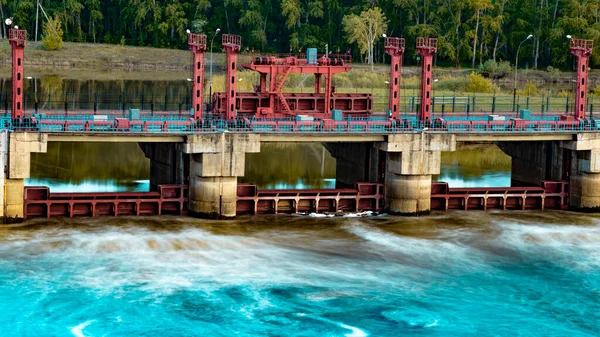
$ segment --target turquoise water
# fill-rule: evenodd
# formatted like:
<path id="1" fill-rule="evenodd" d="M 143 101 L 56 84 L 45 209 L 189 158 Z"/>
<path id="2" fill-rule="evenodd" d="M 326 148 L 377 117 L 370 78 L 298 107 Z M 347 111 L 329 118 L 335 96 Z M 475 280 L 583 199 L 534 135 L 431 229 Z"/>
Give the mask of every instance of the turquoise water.
<path id="1" fill-rule="evenodd" d="M 224 222 L 214 222 L 185 218 L 141 218 L 53 219 L 0 228 L 0 325 L 3 336 L 418 336 L 597 336 L 600 331 L 600 218 L 564 212 L 452 212 L 419 218 L 386 217 L 319 219 L 290 216 L 247 218 Z"/>

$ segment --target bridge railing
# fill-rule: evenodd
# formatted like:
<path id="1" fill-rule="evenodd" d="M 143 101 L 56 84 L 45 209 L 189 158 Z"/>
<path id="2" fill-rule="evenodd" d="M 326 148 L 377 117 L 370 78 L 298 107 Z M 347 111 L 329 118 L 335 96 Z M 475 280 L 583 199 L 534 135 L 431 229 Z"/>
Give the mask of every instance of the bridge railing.
<path id="1" fill-rule="evenodd" d="M 10 115 L 4 114 L 0 116 L 0 128 L 15 132 L 73 133 L 96 134 L 192 134 L 228 132 L 270 134 L 380 134 L 403 133 L 433 133 L 474 134 L 555 133 L 600 132 L 600 122 L 594 119 L 582 120 L 570 120 L 555 116 L 533 116 L 529 119 L 516 118 L 497 120 L 488 120 L 487 116 L 457 117 L 437 118 L 432 121 L 422 122 L 413 117 L 409 119 L 393 120 L 381 117 L 377 118 L 366 118 L 362 117 L 348 118 L 339 121 L 329 120 L 318 120 L 300 121 L 290 118 L 274 119 L 258 119 L 242 118 L 229 121 L 218 119 L 198 121 L 188 117 L 166 116 L 159 117 L 145 115 L 138 118 L 125 118 L 113 115 L 83 115 L 73 116 L 55 115 L 49 116 L 41 114 L 19 120 L 12 120 Z"/>

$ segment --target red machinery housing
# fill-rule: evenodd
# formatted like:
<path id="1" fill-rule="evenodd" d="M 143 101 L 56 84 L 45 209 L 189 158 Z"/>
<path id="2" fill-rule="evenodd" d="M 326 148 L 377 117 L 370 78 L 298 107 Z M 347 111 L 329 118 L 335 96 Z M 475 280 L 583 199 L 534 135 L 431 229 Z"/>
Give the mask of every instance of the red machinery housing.
<path id="1" fill-rule="evenodd" d="M 324 119 L 332 119 L 332 110 L 342 110 L 344 116 L 370 115 L 373 111 L 373 98 L 371 94 L 356 93 L 352 94 L 337 94 L 332 84 L 333 75 L 349 71 L 350 56 L 346 53 L 333 56 L 326 55 L 309 60 L 305 55 L 290 55 L 283 57 L 253 57 L 250 64 L 242 64 L 243 67 L 260 73 L 260 82 L 253 92 L 237 92 L 229 86 L 235 87 L 235 76 L 227 76 L 228 92 L 214 93 L 213 98 L 213 114 L 232 118 L 231 106 L 230 102 L 235 101 L 235 109 L 238 117 L 273 118 L 307 115 Z M 292 73 L 314 75 L 314 93 L 283 93 L 282 89 L 287 78 Z M 235 57 L 237 52 L 225 47 L 228 59 Z M 325 81 L 323 92 L 321 92 L 321 81 L 323 77 Z M 228 72 L 233 71 L 229 66 L 228 62 Z"/>

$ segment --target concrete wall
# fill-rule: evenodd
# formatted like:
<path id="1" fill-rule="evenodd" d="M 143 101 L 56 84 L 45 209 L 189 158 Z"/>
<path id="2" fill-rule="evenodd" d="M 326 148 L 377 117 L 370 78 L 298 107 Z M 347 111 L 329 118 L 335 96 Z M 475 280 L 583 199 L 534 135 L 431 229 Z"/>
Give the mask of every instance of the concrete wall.
<path id="1" fill-rule="evenodd" d="M 498 142 L 497 145 L 501 150 L 511 157 L 512 161 L 511 168 L 511 186 L 539 186 L 543 180 L 559 180 L 568 179 L 568 168 L 564 166 L 565 158 L 565 152 L 559 141 L 536 141 L 532 142 Z"/>
<path id="2" fill-rule="evenodd" d="M 183 153 L 177 143 L 138 143 L 145 155 L 150 161 L 150 184 L 151 190 L 156 190 L 157 186 L 161 184 L 189 184 L 187 172 L 187 167 L 186 163 L 188 155 Z"/>
<path id="3" fill-rule="evenodd" d="M 379 168 L 380 160 L 385 159 L 380 157 L 380 150 L 375 147 L 375 143 L 371 142 L 351 143 L 335 143 L 330 142 L 322 144 L 336 160 L 336 188 L 354 188 L 357 182 L 376 182 L 380 180 L 379 173 Z"/>

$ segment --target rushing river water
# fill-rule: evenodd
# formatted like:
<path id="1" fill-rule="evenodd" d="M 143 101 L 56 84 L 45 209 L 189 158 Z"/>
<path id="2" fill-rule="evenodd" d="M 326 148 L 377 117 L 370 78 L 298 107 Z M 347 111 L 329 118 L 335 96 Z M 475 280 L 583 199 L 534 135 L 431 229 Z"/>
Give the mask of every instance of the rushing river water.
<path id="1" fill-rule="evenodd" d="M 106 218 L 70 220 L 60 219 L 33 221 L 23 225 L 0 228 L 0 324 L 3 336 L 399 336 L 407 335 L 426 336 L 592 336 L 600 334 L 600 225 L 597 217 L 558 212 L 518 212 L 510 213 L 478 212 L 453 212 L 418 218 L 387 217 L 322 219 L 291 216 L 270 216 L 215 222 L 186 218 Z"/>
<path id="2" fill-rule="evenodd" d="M 0 228 L 0 336 L 341 336 L 600 336 L 600 217 L 566 212 L 514 212 L 451 212 L 416 218 L 381 216 L 374 217 L 316 218 L 296 216 L 243 217 L 230 221 L 209 221 L 183 217 L 42 219 Z M 48 154 L 33 154 L 30 185 L 48 185 L 54 191 L 147 191 L 150 164 L 136 144 L 49 144 Z M 314 188 L 335 186 L 335 161 L 320 145 L 264 145 L 262 153 L 247 155 L 246 176 L 239 181 L 257 184 L 261 188 Z M 442 156 L 442 173 L 436 179 L 449 182 L 451 186 L 509 186 L 511 160 L 494 147 L 477 145 Z M 93 101 L 100 87 L 118 101 L 118 94 L 157 93 L 153 99 L 159 102 L 163 94 L 184 100 L 186 90 L 185 74 L 178 74 L 157 84 L 154 78 L 94 84 L 96 89 L 79 80 L 63 81 L 50 75 L 32 83 L 41 92 L 51 91 L 58 96 L 75 92 Z M 48 98 L 45 103 L 62 107 L 64 98 L 55 103 Z"/>
<path id="3" fill-rule="evenodd" d="M 351 217 L 327 219 L 296 216 L 241 217 L 233 221 L 209 221 L 183 217 L 42 219 L 19 225 L 0 227 L 0 304 L 2 336 L 364 336 L 596 336 L 600 334 L 600 217 L 566 212 L 513 212 L 451 212 L 416 218 L 382 216 L 363 218 Z M 122 150 L 73 144 L 49 148 L 47 155 L 34 155 L 30 183 L 48 183 L 53 187 L 86 189 L 91 180 L 117 189 L 142 183 L 148 176 L 147 162 L 135 148 Z M 324 186 L 335 174 L 335 163 L 319 146 L 265 146 L 263 154 L 248 155 L 245 180 L 264 186 L 287 186 L 299 181 L 302 186 Z M 456 186 L 510 184 L 510 160 L 494 147 L 477 146 L 443 156 L 442 179 Z M 115 164 L 113 157 L 128 162 L 126 166 Z M 128 151 L 129 156 L 120 155 L 118 151 Z"/>

